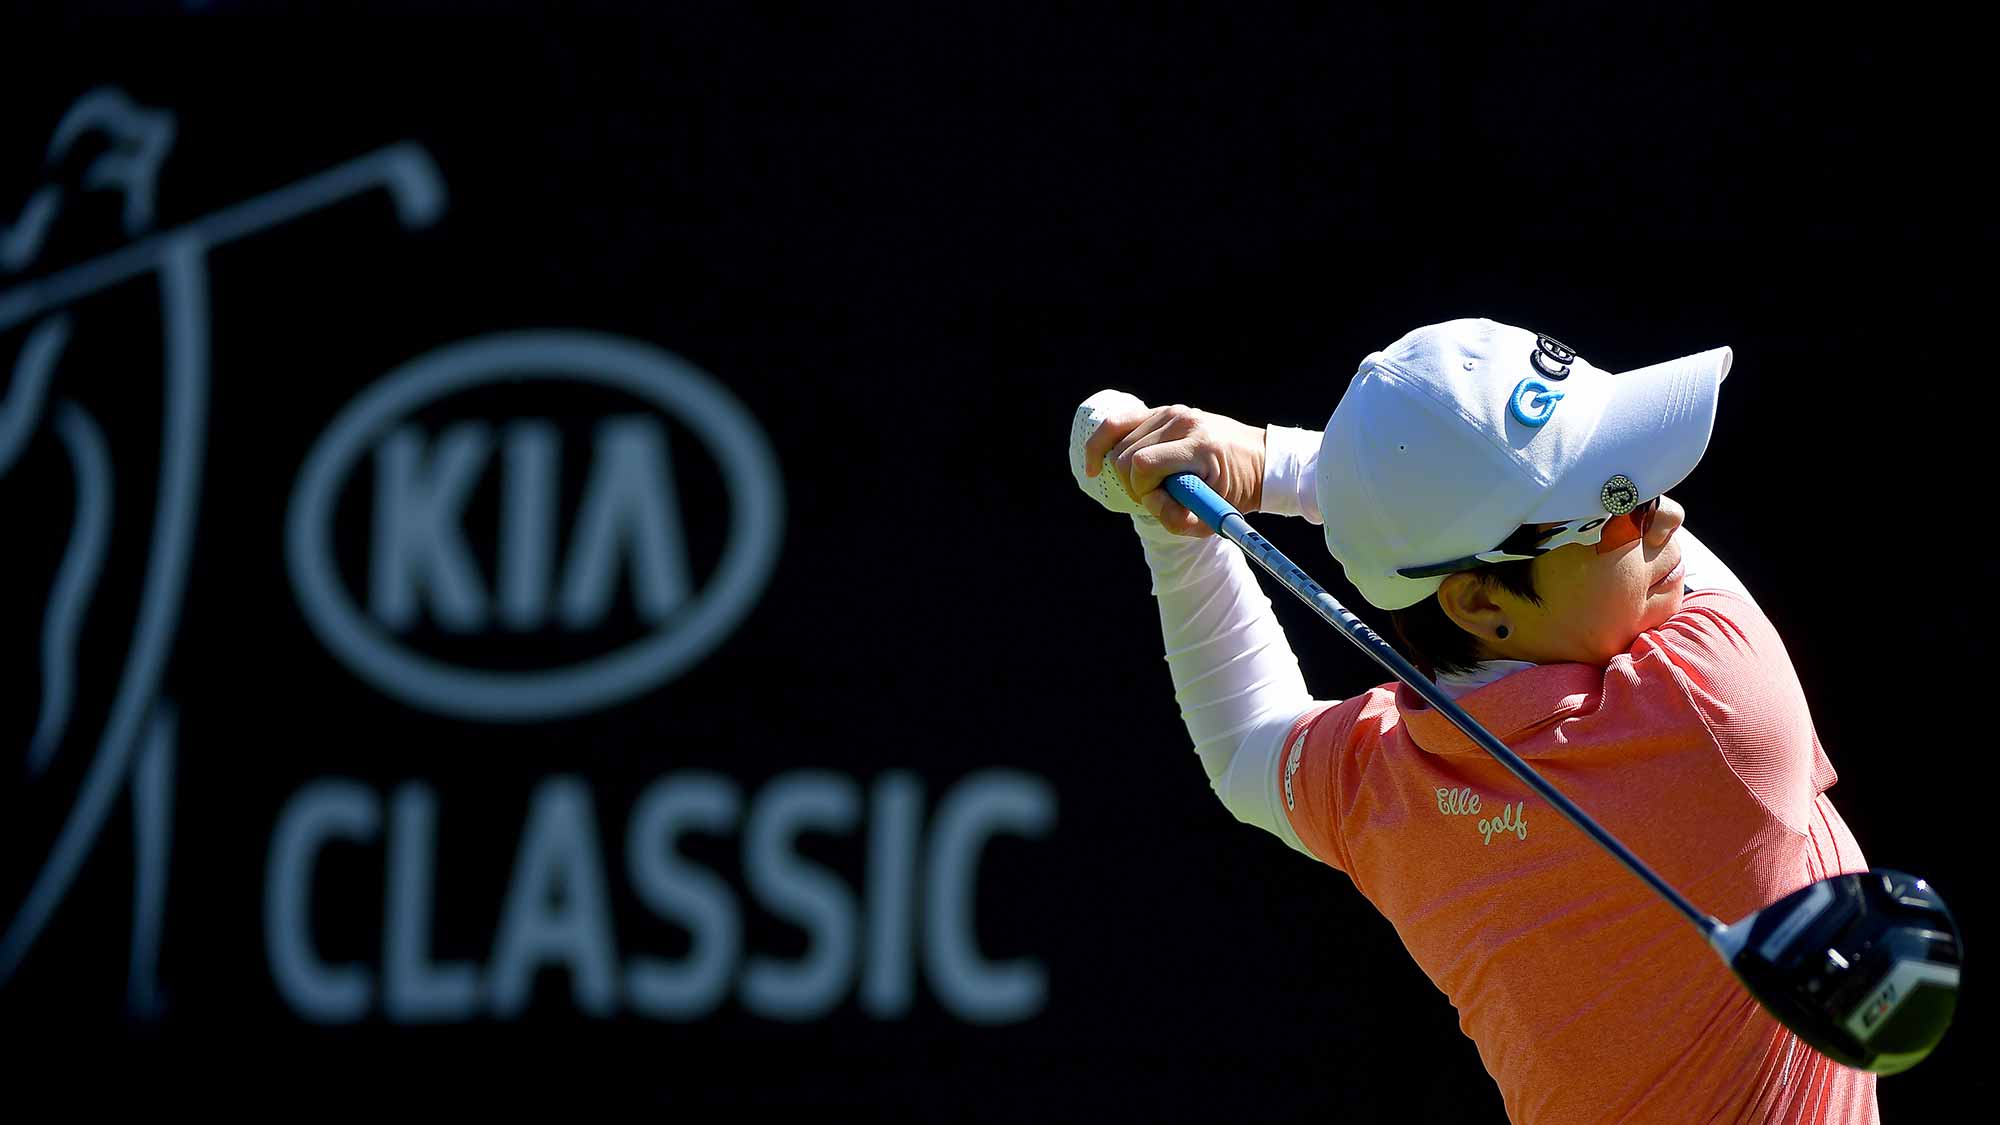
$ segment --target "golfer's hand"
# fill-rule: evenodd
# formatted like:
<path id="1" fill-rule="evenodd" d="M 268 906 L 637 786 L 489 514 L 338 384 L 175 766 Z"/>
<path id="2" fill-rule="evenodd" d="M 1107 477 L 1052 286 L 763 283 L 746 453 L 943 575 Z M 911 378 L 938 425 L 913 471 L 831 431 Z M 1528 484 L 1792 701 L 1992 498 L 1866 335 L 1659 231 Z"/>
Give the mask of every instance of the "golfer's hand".
<path id="1" fill-rule="evenodd" d="M 1178 535 L 1201 537 L 1214 533 L 1159 487 L 1171 475 L 1191 471 L 1240 511 L 1254 512 L 1260 505 L 1264 475 L 1264 430 L 1180 404 L 1146 410 L 1133 407 L 1107 412 L 1083 446 L 1083 473 L 1090 478 L 1111 471 L 1130 494 L 1166 529 Z"/>

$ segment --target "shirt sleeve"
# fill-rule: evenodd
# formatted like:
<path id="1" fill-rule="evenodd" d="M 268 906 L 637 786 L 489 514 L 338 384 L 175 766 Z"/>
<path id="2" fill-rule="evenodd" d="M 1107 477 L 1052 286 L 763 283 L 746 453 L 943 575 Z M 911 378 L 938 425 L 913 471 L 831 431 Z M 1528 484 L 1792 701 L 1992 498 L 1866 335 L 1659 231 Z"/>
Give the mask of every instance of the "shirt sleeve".
<path id="1" fill-rule="evenodd" d="M 1298 716 L 1287 730 L 1279 770 L 1279 791 L 1284 815 L 1306 853 L 1353 878 L 1353 865 L 1341 833 L 1341 811 L 1354 800 L 1352 760 L 1348 753 L 1349 742 L 1358 722 L 1371 707 L 1378 711 L 1386 704 L 1392 707 L 1393 691 L 1366 692 L 1335 703 L 1317 704 Z"/>
<path id="2" fill-rule="evenodd" d="M 1293 830 L 1279 799 L 1278 759 L 1293 721 L 1313 704 L 1287 640 L 1241 551 L 1221 536 L 1197 539 L 1173 536 L 1148 517 L 1133 516 L 1152 574 L 1165 651 L 1183 721 L 1216 795 L 1237 819 L 1273 833 L 1294 849 L 1310 855 Z"/>

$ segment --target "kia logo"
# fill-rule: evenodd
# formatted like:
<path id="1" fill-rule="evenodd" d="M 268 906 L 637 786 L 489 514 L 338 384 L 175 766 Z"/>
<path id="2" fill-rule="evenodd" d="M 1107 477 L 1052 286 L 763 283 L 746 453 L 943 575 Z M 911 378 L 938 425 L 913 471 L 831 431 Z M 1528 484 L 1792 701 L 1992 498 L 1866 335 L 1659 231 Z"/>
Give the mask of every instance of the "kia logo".
<path id="1" fill-rule="evenodd" d="M 409 705 L 458 718 L 528 722 L 579 714 L 627 700 L 666 683 L 711 652 L 745 616 L 769 581 L 781 538 L 783 500 L 775 457 L 753 417 L 714 380 L 678 357 L 636 341 L 594 333 L 549 331 L 499 334 L 452 344 L 408 363 L 360 395 L 329 425 L 300 470 L 288 511 L 285 554 L 295 596 L 317 638 L 358 677 Z M 414 418 L 450 412 L 439 405 L 470 390 L 541 382 L 609 388 L 645 405 L 641 413 L 603 417 L 595 430 L 575 512 L 559 512 L 560 433 L 549 419 L 517 418 L 504 426 L 468 417 L 429 434 Z M 417 650 L 402 635 L 423 615 L 448 634 L 481 635 L 551 628 L 588 634 L 605 622 L 619 581 L 629 584 L 633 613 L 646 632 L 604 653 L 536 669 L 470 667 Z M 691 433 L 719 469 L 730 515 L 721 557 L 699 589 L 689 563 L 674 474 L 667 458 L 667 418 Z M 372 459 L 374 479 L 365 611 L 342 578 L 332 535 L 344 488 L 364 459 Z M 481 558 L 462 523 L 469 498 L 482 482 L 497 483 L 501 515 L 490 558 Z"/>

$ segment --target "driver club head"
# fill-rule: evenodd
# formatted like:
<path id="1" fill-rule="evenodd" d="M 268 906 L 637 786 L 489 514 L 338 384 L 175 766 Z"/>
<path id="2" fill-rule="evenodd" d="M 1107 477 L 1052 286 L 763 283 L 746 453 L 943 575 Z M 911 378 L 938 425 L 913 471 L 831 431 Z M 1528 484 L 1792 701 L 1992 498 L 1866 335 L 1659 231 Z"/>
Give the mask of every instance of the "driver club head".
<path id="1" fill-rule="evenodd" d="M 1923 880 L 1898 871 L 1879 869 L 1820 880 L 1727 927 L 1713 942 L 1759 1004 L 1808 1044 L 1843 1065 L 1880 1074 L 1901 1072 L 1924 1059 L 1944 1036 L 1956 1007 L 1963 950 L 1956 924 L 1941 897 Z"/>

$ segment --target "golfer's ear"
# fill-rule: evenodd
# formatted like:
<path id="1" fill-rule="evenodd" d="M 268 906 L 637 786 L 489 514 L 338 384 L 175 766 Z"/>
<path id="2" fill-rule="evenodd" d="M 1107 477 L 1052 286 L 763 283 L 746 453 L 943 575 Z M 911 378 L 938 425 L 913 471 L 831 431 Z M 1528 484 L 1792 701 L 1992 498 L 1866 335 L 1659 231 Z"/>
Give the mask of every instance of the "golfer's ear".
<path id="1" fill-rule="evenodd" d="M 1461 572 L 1446 576 L 1435 595 L 1445 615 L 1461 628 L 1481 638 L 1491 637 L 1495 628 L 1504 622 L 1504 611 L 1492 598 L 1489 584 L 1484 577 L 1472 572 Z"/>

